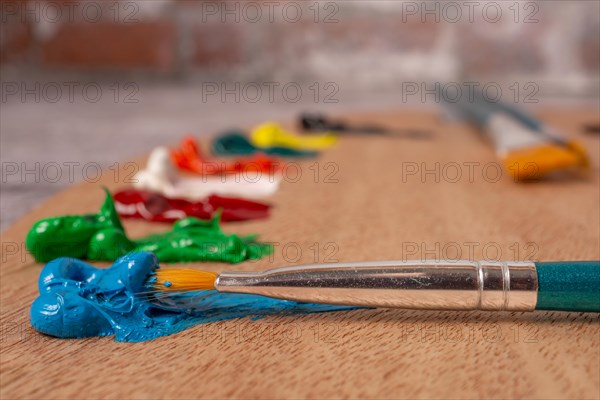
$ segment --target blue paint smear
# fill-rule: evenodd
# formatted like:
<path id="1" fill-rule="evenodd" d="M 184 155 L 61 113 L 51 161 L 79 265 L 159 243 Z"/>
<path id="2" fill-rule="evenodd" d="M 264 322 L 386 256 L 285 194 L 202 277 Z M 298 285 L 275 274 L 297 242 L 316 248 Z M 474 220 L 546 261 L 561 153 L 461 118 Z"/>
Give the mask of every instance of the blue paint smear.
<path id="1" fill-rule="evenodd" d="M 109 269 L 98 269 L 80 260 L 71 258 L 58 258 L 47 264 L 41 271 L 38 283 L 40 296 L 31 305 L 31 324 L 37 331 L 53 336 L 63 338 L 77 338 L 114 335 L 118 342 L 141 342 L 176 333 L 195 325 L 237 318 L 249 317 L 254 320 L 271 315 L 289 315 L 353 309 L 357 307 L 302 303 L 268 298 L 254 295 L 219 293 L 215 291 L 201 291 L 175 295 L 169 294 L 150 301 L 146 284 L 149 275 L 159 267 L 157 258 L 151 253 L 142 252 L 130 254 L 120 258 Z"/>

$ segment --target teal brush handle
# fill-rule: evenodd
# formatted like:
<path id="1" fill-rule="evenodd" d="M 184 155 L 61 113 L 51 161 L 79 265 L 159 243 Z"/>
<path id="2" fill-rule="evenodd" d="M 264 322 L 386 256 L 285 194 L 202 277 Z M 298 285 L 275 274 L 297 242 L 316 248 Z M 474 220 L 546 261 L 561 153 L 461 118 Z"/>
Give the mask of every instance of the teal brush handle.
<path id="1" fill-rule="evenodd" d="M 561 262 L 537 262 L 536 266 L 538 278 L 538 297 L 536 310 L 550 310 L 592 312 L 600 312 L 600 261 L 563 261 Z"/>

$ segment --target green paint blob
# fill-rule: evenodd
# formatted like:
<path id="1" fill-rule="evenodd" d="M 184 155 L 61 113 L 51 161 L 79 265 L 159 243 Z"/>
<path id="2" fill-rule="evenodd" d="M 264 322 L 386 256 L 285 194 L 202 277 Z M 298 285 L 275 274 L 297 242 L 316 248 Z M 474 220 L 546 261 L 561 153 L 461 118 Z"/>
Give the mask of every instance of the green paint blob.
<path id="1" fill-rule="evenodd" d="M 114 261 L 118 258 L 131 252 L 147 251 L 155 253 L 159 260 L 165 263 L 207 261 L 237 263 L 250 259 L 258 259 L 273 252 L 271 244 L 256 242 L 256 235 L 242 236 L 225 234 L 220 227 L 220 212 L 211 220 L 206 221 L 191 217 L 183 219 L 175 223 L 170 231 L 134 240 L 129 239 L 116 212 L 110 192 L 106 191 L 106 198 L 98 214 L 92 214 L 76 216 L 61 216 L 37 221 L 30 230 L 26 239 L 26 247 L 38 262 L 46 262 L 59 257 L 67 257 L 103 261 Z"/>
<path id="2" fill-rule="evenodd" d="M 224 134 L 214 139 L 212 143 L 212 150 L 213 154 L 222 156 L 239 155 L 251 155 L 260 152 L 273 156 L 292 157 L 297 157 L 301 158 L 306 157 L 314 157 L 318 155 L 318 152 L 310 150 L 301 150 L 288 147 L 277 146 L 264 148 L 258 148 L 252 144 L 248 138 L 241 132 L 233 131 Z"/>
<path id="3" fill-rule="evenodd" d="M 538 292 L 537 310 L 551 310 L 593 312 L 600 312 L 600 261 L 566 261 L 564 262 L 540 262 L 536 263 L 539 287 Z"/>

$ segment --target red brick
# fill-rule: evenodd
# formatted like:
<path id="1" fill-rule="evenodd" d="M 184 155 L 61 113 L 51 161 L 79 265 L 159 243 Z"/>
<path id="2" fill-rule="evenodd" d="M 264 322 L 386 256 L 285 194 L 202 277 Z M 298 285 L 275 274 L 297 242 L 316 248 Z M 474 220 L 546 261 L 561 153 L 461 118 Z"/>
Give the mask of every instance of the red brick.
<path id="1" fill-rule="evenodd" d="M 27 55 L 28 51 L 32 45 L 32 41 L 31 24 L 19 13 L 25 0 L 15 1 L 11 1 L 3 0 L 1 5 L 2 9 L 2 22 L 0 25 L 0 62 L 15 61 L 22 61 Z M 10 9 L 6 7 L 15 7 Z"/>
<path id="2" fill-rule="evenodd" d="M 43 61 L 50 65 L 68 65 L 86 67 L 140 68 L 154 69 L 161 71 L 170 71 L 175 68 L 177 59 L 177 33 L 173 24 L 167 21 L 153 22 L 119 23 L 104 22 L 94 23 L 71 23 L 61 26 L 56 35 L 43 45 L 42 52 Z"/>

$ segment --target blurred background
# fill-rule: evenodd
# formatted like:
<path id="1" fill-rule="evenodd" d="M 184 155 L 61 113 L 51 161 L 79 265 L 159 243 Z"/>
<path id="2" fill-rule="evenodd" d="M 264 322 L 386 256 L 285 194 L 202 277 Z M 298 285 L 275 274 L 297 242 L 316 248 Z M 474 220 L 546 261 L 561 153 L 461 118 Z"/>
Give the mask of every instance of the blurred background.
<path id="1" fill-rule="evenodd" d="M 2 229 L 43 199 L 67 185 L 82 180 L 91 165 L 105 168 L 150 151 L 154 146 L 178 141 L 183 134 L 208 135 L 232 127 L 247 127 L 265 120 L 290 120 L 305 110 L 336 114 L 358 111 L 424 108 L 438 109 L 435 83 L 477 82 L 500 90 L 502 100 L 519 103 L 523 108 L 598 106 L 600 89 L 600 1 L 257 1 L 115 0 L 67 1 L 5 0 L 1 1 L 0 64 L 2 91 L 0 122 L 2 171 L 1 216 Z M 61 175 L 49 180 L 42 169 L 50 163 L 58 163 Z"/>

